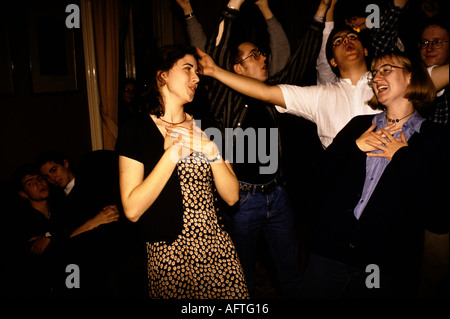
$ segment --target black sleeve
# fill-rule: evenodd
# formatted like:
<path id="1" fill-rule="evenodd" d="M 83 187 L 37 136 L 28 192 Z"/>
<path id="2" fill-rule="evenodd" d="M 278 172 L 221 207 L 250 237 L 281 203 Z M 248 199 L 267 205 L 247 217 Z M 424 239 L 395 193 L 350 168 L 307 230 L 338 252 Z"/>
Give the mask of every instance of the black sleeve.
<path id="1" fill-rule="evenodd" d="M 311 67 L 315 70 L 315 64 L 321 48 L 324 24 L 314 20 L 307 29 L 305 34 L 298 42 L 294 51 L 286 65 L 283 69 L 271 77 L 268 82 L 271 84 L 285 84 L 300 85 L 303 80 L 306 73 Z"/>

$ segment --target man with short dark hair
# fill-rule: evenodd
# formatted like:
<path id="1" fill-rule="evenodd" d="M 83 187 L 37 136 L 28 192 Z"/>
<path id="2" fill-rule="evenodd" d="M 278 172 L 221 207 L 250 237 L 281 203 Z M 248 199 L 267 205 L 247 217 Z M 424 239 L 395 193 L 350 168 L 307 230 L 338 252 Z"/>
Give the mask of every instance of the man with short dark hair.
<path id="1" fill-rule="evenodd" d="M 50 151 L 41 155 L 38 161 L 41 174 L 51 183 L 63 191 L 65 195 L 63 200 L 68 217 L 68 226 L 70 230 L 70 245 L 68 249 L 67 262 L 78 265 L 82 274 L 80 289 L 65 290 L 69 297 L 104 296 L 111 294 L 110 288 L 111 272 L 116 270 L 117 265 L 113 261 L 117 263 L 122 252 L 115 234 L 122 230 L 117 222 L 120 216 L 120 199 L 116 190 L 118 190 L 118 156 L 112 151 L 101 150 L 87 153 L 78 164 L 78 169 L 76 173 L 72 169 L 68 158 L 61 151 Z"/>
<path id="2" fill-rule="evenodd" d="M 13 184 L 14 190 L 19 197 L 17 204 L 11 205 L 12 212 L 10 217 L 12 221 L 8 226 L 11 232 L 11 244 L 15 246 L 13 250 L 14 258 L 8 258 L 9 262 L 16 263 L 11 271 L 19 273 L 17 277 L 11 274 L 16 280 L 13 290 L 12 295 L 27 297 L 41 297 L 48 298 L 52 297 L 56 286 L 57 274 L 63 272 L 60 267 L 62 259 L 61 254 L 64 241 L 67 237 L 64 232 L 64 212 L 59 204 L 50 197 L 49 186 L 34 164 L 25 164 L 16 170 L 13 177 Z"/>

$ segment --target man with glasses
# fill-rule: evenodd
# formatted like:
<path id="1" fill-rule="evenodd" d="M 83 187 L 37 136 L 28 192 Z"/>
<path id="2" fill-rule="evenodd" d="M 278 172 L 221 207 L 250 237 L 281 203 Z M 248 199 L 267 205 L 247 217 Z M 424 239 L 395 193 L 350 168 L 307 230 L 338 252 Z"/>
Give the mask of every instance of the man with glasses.
<path id="1" fill-rule="evenodd" d="M 261 174 L 260 169 L 268 165 L 258 155 L 255 162 L 247 155 L 249 150 L 260 146 L 251 145 L 246 141 L 244 162 L 237 160 L 239 149 L 235 142 L 233 146 L 233 168 L 240 183 L 240 201 L 236 212 L 230 212 L 230 234 L 236 247 L 244 271 L 251 296 L 254 297 L 255 263 L 259 236 L 263 233 L 275 265 L 280 288 L 284 298 L 298 298 L 300 291 L 300 274 L 297 237 L 295 233 L 293 210 L 282 180 L 282 170 L 279 164 L 276 170 L 268 174 Z M 315 15 L 315 19 L 308 28 L 291 57 L 288 45 L 280 48 L 280 36 L 287 41 L 280 25 L 278 33 L 273 31 L 274 15 L 268 12 L 267 0 L 260 0 L 256 2 L 265 18 L 269 31 L 271 55 L 266 57 L 254 43 L 244 41 L 232 49 L 231 27 L 237 16 L 244 0 L 230 0 L 224 11 L 218 28 L 209 41 L 204 45 L 205 49 L 217 62 L 221 67 L 259 82 L 276 83 L 299 83 L 316 58 L 320 47 L 324 16 L 331 0 L 321 0 Z M 223 131 L 227 128 L 254 132 L 258 141 L 265 139 L 267 151 L 273 142 L 277 145 L 277 164 L 281 162 L 280 136 L 276 136 L 275 140 L 271 139 L 270 131 L 279 127 L 279 117 L 272 104 L 249 98 L 229 88 L 218 81 L 210 81 L 205 89 L 213 117 L 221 124 Z M 188 25 L 194 20 L 192 9 L 186 7 L 185 12 Z M 276 52 L 284 54 L 276 56 Z M 176 0 L 181 5 L 182 0 Z"/>
<path id="2" fill-rule="evenodd" d="M 373 95 L 371 88 L 367 85 L 367 71 L 366 57 L 369 53 L 360 40 L 356 32 L 348 26 L 333 29 L 326 44 L 326 53 L 327 59 L 334 70 L 340 77 L 339 82 L 313 86 L 303 86 L 283 84 L 269 87 L 262 91 L 263 95 L 257 95 L 261 92 L 257 90 L 242 91 L 246 86 L 235 85 L 239 82 L 229 83 L 231 87 L 254 98 L 270 101 L 276 105 L 279 112 L 291 114 L 302 117 L 316 124 L 319 138 L 324 149 L 331 143 L 334 137 L 347 122 L 356 115 L 367 114 L 374 114 L 380 112 L 370 108 L 366 103 Z"/>
<path id="3" fill-rule="evenodd" d="M 419 42 L 419 51 L 421 59 L 422 59 L 427 67 L 431 67 L 441 65 L 448 64 L 449 60 L 449 41 L 448 22 L 443 21 L 444 17 L 436 16 L 429 19 L 425 24 Z M 427 117 L 431 120 L 435 122 L 444 124 L 448 123 L 449 110 L 448 106 L 449 94 L 448 88 L 439 92 L 438 93 L 431 114 Z"/>
<path id="4" fill-rule="evenodd" d="M 200 52 L 201 58 L 200 62 L 203 74 L 212 76 L 233 89 L 251 97 L 275 104 L 278 111 L 284 113 L 288 113 L 305 118 L 317 124 L 318 134 L 324 148 L 329 146 L 338 132 L 346 125 L 349 120 L 358 115 L 374 114 L 380 111 L 371 109 L 367 103 L 373 95 L 372 88 L 368 86 L 369 74 L 366 62 L 368 52 L 352 29 L 346 26 L 334 28 L 329 37 L 326 44 L 326 56 L 331 66 L 340 77 L 338 82 L 306 87 L 282 84 L 273 86 L 249 80 L 244 77 L 238 77 L 220 68 L 205 54 Z M 440 90 L 447 85 L 445 80 L 448 76 L 448 64 L 429 71 L 437 89 Z"/>

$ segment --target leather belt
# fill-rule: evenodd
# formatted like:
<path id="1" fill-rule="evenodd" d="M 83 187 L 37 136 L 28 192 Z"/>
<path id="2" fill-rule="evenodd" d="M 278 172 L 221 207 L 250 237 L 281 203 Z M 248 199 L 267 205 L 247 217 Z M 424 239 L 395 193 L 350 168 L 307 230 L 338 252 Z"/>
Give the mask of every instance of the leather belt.
<path id="1" fill-rule="evenodd" d="M 266 194 L 270 193 L 274 191 L 278 185 L 278 178 L 276 178 L 270 182 L 266 184 L 252 184 L 241 182 L 239 182 L 239 187 L 240 191 L 249 192 L 254 193 L 252 194 L 259 193 Z"/>

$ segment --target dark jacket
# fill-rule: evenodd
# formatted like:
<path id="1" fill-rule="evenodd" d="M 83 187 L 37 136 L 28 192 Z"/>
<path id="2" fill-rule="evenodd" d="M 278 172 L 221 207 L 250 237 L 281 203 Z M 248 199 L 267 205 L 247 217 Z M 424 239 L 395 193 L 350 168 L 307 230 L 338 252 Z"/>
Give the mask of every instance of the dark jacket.
<path id="1" fill-rule="evenodd" d="M 448 162 L 449 158 L 448 129 L 430 121 L 423 122 L 420 133 L 415 133 L 408 142 L 409 146 L 399 149 L 386 168 L 359 220 L 354 217 L 353 211 L 361 195 L 365 179 L 366 165 L 366 154 L 357 147 L 355 140 L 370 127 L 373 115 L 354 117 L 336 137 L 327 150 L 321 169 L 320 198 L 317 204 L 323 203 L 320 207 L 318 220 L 311 237 L 311 250 L 319 254 L 363 269 L 370 264 L 377 264 L 384 275 L 393 275 L 408 282 L 418 274 L 422 249 L 424 228 L 444 232 L 448 231 L 448 204 L 447 200 L 448 188 Z"/>

